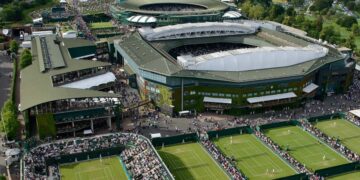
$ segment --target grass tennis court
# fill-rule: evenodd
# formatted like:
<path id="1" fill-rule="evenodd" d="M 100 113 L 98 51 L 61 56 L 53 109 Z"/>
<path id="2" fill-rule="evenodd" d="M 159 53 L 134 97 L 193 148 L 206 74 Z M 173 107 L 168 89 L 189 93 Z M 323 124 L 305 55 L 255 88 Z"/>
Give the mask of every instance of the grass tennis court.
<path id="1" fill-rule="evenodd" d="M 338 138 L 340 139 L 342 144 L 346 146 L 356 153 L 360 153 L 360 128 L 348 121 L 343 119 L 333 119 L 335 120 L 331 120 L 321 121 L 315 124 L 316 127 L 329 136 Z"/>
<path id="2" fill-rule="evenodd" d="M 216 163 L 206 151 L 202 148 L 200 144 L 196 143 L 188 143 L 186 144 L 176 145 L 172 146 L 168 146 L 163 148 L 159 147 L 158 151 L 161 157 L 171 172 L 177 180 L 189 180 L 193 179 L 200 180 L 207 180 L 214 179 L 221 180 L 230 179 L 227 175 Z"/>
<path id="3" fill-rule="evenodd" d="M 276 155 L 256 138 L 254 135 L 246 134 L 242 135 L 237 135 L 228 137 L 220 138 L 214 141 L 214 142 L 226 156 L 235 158 L 237 164 L 237 168 L 241 169 L 244 174 L 250 179 L 273 179 L 292 175 L 297 173 L 290 166 Z M 274 173 L 272 172 L 274 169 Z"/>
<path id="4" fill-rule="evenodd" d="M 334 176 L 328 177 L 325 179 L 330 180 L 359 180 L 360 178 L 360 171 L 356 171 L 354 172 L 355 171 L 347 173 Z"/>
<path id="5" fill-rule="evenodd" d="M 280 145 L 284 149 L 288 147 L 290 149 L 289 154 L 307 167 L 309 169 L 313 171 L 342 164 L 348 163 L 349 161 L 326 145 L 324 144 L 314 137 L 297 126 L 285 126 L 287 127 L 282 127 L 270 129 L 265 131 L 265 134 L 269 137 L 276 143 Z"/>
<path id="6" fill-rule="evenodd" d="M 61 179 L 64 180 L 121 180 L 126 180 L 127 178 L 126 174 L 120 162 L 119 156 L 112 156 L 114 157 L 102 158 L 101 162 L 100 159 L 93 160 L 70 164 L 60 166 Z"/>
<path id="7" fill-rule="evenodd" d="M 99 22 L 95 23 L 90 23 L 90 27 L 91 29 L 104 28 L 109 28 L 114 27 L 111 22 Z"/>

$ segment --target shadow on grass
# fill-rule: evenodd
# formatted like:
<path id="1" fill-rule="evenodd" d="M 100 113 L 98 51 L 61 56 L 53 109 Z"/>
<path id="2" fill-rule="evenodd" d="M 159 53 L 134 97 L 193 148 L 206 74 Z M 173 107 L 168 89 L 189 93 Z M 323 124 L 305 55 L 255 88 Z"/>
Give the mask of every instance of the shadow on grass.
<path id="1" fill-rule="evenodd" d="M 179 157 L 174 155 L 170 153 L 159 150 L 160 151 L 158 151 L 160 155 L 169 169 L 176 180 L 189 180 L 196 179 L 190 171 L 192 167 L 185 167 L 187 166 Z M 175 161 L 176 163 L 176 167 L 171 167 L 170 164 L 174 164 Z M 176 176 L 179 174 L 181 174 L 181 176 Z M 195 166 L 194 168 L 196 168 Z"/>

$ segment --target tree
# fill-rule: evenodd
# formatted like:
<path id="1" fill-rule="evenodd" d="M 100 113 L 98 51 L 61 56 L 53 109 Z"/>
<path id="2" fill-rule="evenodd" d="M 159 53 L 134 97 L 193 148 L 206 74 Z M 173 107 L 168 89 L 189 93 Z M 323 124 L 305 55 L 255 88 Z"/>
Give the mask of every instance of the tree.
<path id="1" fill-rule="evenodd" d="M 283 15 L 285 11 L 285 9 L 281 6 L 276 4 L 272 4 L 274 5 L 271 5 L 269 12 L 269 16 L 270 20 L 274 20 L 279 16 Z"/>
<path id="2" fill-rule="evenodd" d="M 16 54 L 18 53 L 19 45 L 15 40 L 12 40 L 10 43 L 10 51 Z"/>
<path id="3" fill-rule="evenodd" d="M 20 62 L 20 68 L 23 69 L 28 66 L 32 64 L 32 56 L 29 50 L 27 49 L 26 49 L 21 53 Z"/>
<path id="4" fill-rule="evenodd" d="M 333 44 L 336 43 L 334 44 L 339 44 L 340 40 L 340 33 L 336 31 L 335 31 L 333 26 L 325 26 L 320 33 L 320 38 L 329 42 Z"/>
<path id="5" fill-rule="evenodd" d="M 321 32 L 323 25 L 323 19 L 321 15 L 317 17 L 316 24 L 316 31 Z"/>
<path id="6" fill-rule="evenodd" d="M 254 19 L 262 19 L 264 15 L 265 11 L 265 9 L 262 5 L 258 4 L 259 5 L 256 5 L 250 8 L 249 12 L 249 16 Z"/>
<path id="7" fill-rule="evenodd" d="M 253 5 L 252 5 L 251 1 L 247 0 L 249 1 L 244 1 L 246 2 L 242 3 L 241 7 L 241 11 L 248 15 L 249 17 L 250 10 Z"/>
<path id="8" fill-rule="evenodd" d="M 292 7 L 287 8 L 285 13 L 287 16 L 291 16 L 295 17 L 296 16 L 296 12 L 294 8 L 295 7 L 290 6 Z"/>
<path id="9" fill-rule="evenodd" d="M 4 7 L 0 14 L 1 15 L 0 17 L 5 21 L 18 21 L 22 19 L 23 18 L 22 11 L 21 7 L 18 5 L 14 3 L 13 3 L 5 6 Z"/>
<path id="10" fill-rule="evenodd" d="M 355 17 L 351 16 L 344 15 L 340 17 L 339 17 L 336 22 L 338 24 L 341 26 L 348 28 L 351 28 L 353 24 L 357 24 L 357 19 Z"/>
<path id="11" fill-rule="evenodd" d="M 14 103 L 11 99 L 9 99 L 5 102 L 4 106 L 1 111 L 1 120 L 0 129 L 4 132 L 6 133 L 8 139 L 15 139 L 16 137 L 19 126 L 19 123 L 17 119 L 17 114 L 16 107 Z"/>
<path id="12" fill-rule="evenodd" d="M 360 35 L 360 29 L 358 25 L 359 24 L 353 24 L 351 29 L 353 37 L 354 36 L 356 36 Z"/>
<path id="13" fill-rule="evenodd" d="M 321 11 L 325 9 L 330 9 L 328 8 L 332 7 L 332 5 L 333 1 L 331 0 L 315 0 L 313 4 L 310 8 L 311 11 Z"/>
<path id="14" fill-rule="evenodd" d="M 351 49 L 354 50 L 356 49 L 356 45 L 354 41 L 354 39 L 355 39 L 353 35 L 350 35 L 345 41 L 343 45 L 346 47 Z"/>
<path id="15" fill-rule="evenodd" d="M 303 5 L 305 1 L 306 0 L 292 0 L 289 2 L 295 6 L 295 7 L 299 7 Z"/>

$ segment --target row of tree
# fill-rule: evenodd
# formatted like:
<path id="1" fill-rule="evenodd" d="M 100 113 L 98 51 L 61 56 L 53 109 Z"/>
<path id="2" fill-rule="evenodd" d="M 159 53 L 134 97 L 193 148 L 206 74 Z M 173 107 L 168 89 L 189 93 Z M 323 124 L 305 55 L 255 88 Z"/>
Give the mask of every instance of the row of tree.
<path id="1" fill-rule="evenodd" d="M 12 78 L 13 78 L 10 97 L 5 103 L 2 109 L 1 108 L 1 113 L 0 115 L 1 119 L 0 130 L 5 133 L 6 133 L 8 139 L 15 139 L 17 135 L 19 124 L 17 117 L 18 112 L 17 109 L 16 105 L 15 100 L 16 74 L 18 69 L 17 63 L 18 64 L 16 59 L 14 59 L 14 67 L 13 71 L 14 71 Z M 32 64 L 32 56 L 29 50 L 28 49 L 24 49 L 21 54 L 20 57 L 20 69 L 24 69 L 26 67 Z M 10 50 L 12 54 L 17 54 L 19 49 L 19 47 L 18 43 L 14 40 L 10 41 L 10 46 L 9 50 Z"/>
<path id="2" fill-rule="evenodd" d="M 1 1 L 0 5 L 2 5 L 2 10 L 0 13 L 0 21 L 6 22 L 19 21 L 23 20 L 24 17 L 28 15 L 23 13 L 25 12 L 24 11 L 31 8 L 36 8 L 34 7 L 40 6 L 52 1 L 53 0 L 35 0 L 31 1 L 25 0 L 1 0 L 0 3 Z"/>

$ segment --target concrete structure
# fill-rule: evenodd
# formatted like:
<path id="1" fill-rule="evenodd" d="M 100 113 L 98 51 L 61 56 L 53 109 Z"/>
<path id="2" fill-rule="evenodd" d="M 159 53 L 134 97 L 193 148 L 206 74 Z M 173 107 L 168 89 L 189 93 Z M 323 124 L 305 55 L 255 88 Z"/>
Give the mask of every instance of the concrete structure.
<path id="1" fill-rule="evenodd" d="M 281 106 L 297 105 L 306 99 L 317 97 L 322 98 L 333 93 L 345 92 L 352 81 L 355 63 L 349 54 L 340 52 L 331 46 L 324 45 L 308 37 L 287 31 L 282 28 L 268 28 L 256 22 L 244 21 L 236 23 L 197 23 L 155 28 L 156 29 L 143 28 L 114 42 L 118 61 L 124 61 L 126 71 L 132 75 L 130 84 L 135 84 L 140 90 L 141 94 L 144 98 L 153 100 L 160 108 L 170 113 L 188 110 L 201 112 L 206 110 L 225 111 L 234 111 Z M 229 28 L 236 27 L 236 31 Z"/>

